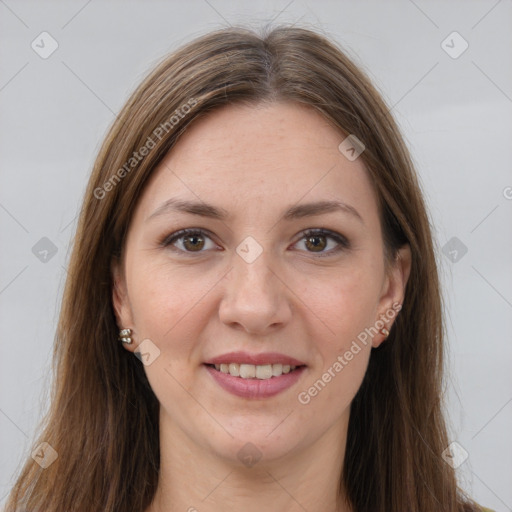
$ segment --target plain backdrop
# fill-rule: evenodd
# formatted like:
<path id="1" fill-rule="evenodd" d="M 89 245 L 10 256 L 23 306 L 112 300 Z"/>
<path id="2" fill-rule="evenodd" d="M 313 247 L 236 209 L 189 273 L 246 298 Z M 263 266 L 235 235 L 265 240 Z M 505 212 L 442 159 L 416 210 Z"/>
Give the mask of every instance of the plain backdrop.
<path id="1" fill-rule="evenodd" d="M 402 129 L 416 164 L 433 222 L 445 298 L 450 370 L 446 397 L 452 438 L 469 456 L 457 471 L 463 486 L 482 504 L 499 512 L 512 510 L 512 256 L 512 2 L 508 1 L 305 1 L 299 0 L 265 1 L 189 0 L 182 2 L 80 0 L 63 2 L 0 0 L 0 346 L 0 505 L 4 502 L 15 472 L 29 455 L 38 422 L 47 404 L 52 346 L 77 212 L 96 153 L 110 123 L 136 85 L 163 55 L 204 32 L 234 23 L 256 28 L 267 23 L 294 23 L 315 28 L 336 39 L 372 79 L 385 98 Z"/>

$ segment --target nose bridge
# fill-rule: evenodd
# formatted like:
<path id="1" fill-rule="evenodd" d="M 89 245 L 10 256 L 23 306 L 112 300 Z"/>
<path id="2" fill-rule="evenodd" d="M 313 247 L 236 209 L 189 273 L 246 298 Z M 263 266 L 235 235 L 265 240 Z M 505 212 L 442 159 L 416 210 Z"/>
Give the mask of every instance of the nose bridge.
<path id="1" fill-rule="evenodd" d="M 275 277 L 271 270 L 272 258 L 270 249 L 261 247 L 261 249 L 257 251 L 255 247 L 251 247 L 249 242 L 249 250 L 245 253 L 242 251 L 248 247 L 242 243 L 237 249 L 236 254 L 234 254 L 232 263 L 233 271 L 232 282 L 233 288 L 231 292 L 238 296 L 239 299 L 246 299 L 257 298 L 263 301 L 267 302 L 274 299 Z"/>
<path id="2" fill-rule="evenodd" d="M 260 244 L 256 245 L 254 239 L 242 242 L 233 254 L 231 271 L 225 282 L 224 296 L 220 308 L 220 315 L 223 322 L 232 324 L 236 323 L 242 325 L 247 331 L 255 331 L 262 330 L 274 324 L 285 322 L 289 316 L 286 294 L 281 280 L 276 277 L 272 268 L 275 264 L 271 249 Z"/>

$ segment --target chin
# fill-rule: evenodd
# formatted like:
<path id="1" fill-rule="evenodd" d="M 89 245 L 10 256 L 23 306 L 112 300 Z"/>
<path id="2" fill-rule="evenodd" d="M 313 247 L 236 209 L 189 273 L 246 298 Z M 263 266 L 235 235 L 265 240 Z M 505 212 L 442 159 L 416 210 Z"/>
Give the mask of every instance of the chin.
<path id="1" fill-rule="evenodd" d="M 259 466 L 276 461 L 287 455 L 301 443 L 296 434 L 280 425 L 284 417 L 280 417 L 277 421 L 269 421 L 269 418 L 264 418 L 252 416 L 246 416 L 236 420 L 236 427 L 231 423 L 228 429 L 233 436 L 224 435 L 219 439 L 208 439 L 210 449 L 218 456 L 230 464 L 248 467 Z"/>

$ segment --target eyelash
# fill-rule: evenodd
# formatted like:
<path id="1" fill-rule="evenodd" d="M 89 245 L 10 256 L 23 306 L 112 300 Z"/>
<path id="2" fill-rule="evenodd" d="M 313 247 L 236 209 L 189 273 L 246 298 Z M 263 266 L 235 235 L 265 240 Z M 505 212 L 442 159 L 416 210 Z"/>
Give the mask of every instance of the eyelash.
<path id="1" fill-rule="evenodd" d="M 350 242 L 342 235 L 332 231 L 321 228 L 316 228 L 314 229 L 309 229 L 302 232 L 302 236 L 296 243 L 308 237 L 320 236 L 332 239 L 339 245 L 337 247 L 326 252 L 316 253 L 312 251 L 305 251 L 319 257 L 326 257 L 350 248 Z M 180 239 L 190 236 L 198 236 L 211 238 L 207 232 L 199 228 L 186 228 L 166 236 L 158 245 L 162 247 L 167 247 L 176 252 L 189 255 L 199 254 L 206 251 L 203 250 L 197 251 L 186 251 L 173 247 L 169 247 L 175 242 Z"/>

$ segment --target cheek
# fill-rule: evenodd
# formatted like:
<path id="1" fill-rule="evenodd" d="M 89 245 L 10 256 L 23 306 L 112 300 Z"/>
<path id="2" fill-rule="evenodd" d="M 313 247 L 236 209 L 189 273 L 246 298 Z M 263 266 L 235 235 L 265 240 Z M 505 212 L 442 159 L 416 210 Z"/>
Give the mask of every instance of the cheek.
<path id="1" fill-rule="evenodd" d="M 207 276 L 197 277 L 197 270 L 174 268 L 165 263 L 148 263 L 141 259 L 133 261 L 132 272 L 128 274 L 129 284 L 129 291 L 134 322 L 141 337 L 152 339 L 162 349 L 173 348 L 169 351 L 169 357 L 180 360 L 191 348 L 191 344 L 208 316 L 204 314 L 207 306 L 207 294 L 213 287 L 218 279 L 211 279 Z"/>
<path id="2" fill-rule="evenodd" d="M 380 277 L 378 271 L 372 271 L 370 266 L 362 266 L 342 269 L 335 275 L 321 285 L 311 282 L 308 286 L 310 292 L 306 297 L 311 306 L 328 329 L 322 332 L 328 332 L 330 336 L 324 337 L 323 351 L 331 354 L 344 352 L 350 345 L 352 340 L 356 339 L 358 335 L 374 324 L 379 298 L 379 289 Z"/>
<path id="3" fill-rule="evenodd" d="M 332 279 L 326 292 L 324 286 L 322 295 L 319 288 L 309 288 L 317 299 L 311 307 L 320 311 L 319 317 L 329 329 L 320 329 L 321 324 L 317 322 L 319 329 L 315 334 L 314 329 L 308 333 L 313 341 L 319 357 L 297 400 L 302 404 L 310 404 L 316 410 L 324 412 L 326 422 L 333 421 L 341 412 L 346 411 L 360 387 L 366 371 L 371 351 L 371 339 L 365 330 L 373 325 L 378 294 L 375 285 L 376 280 L 364 271 L 358 272 L 353 270 Z"/>

